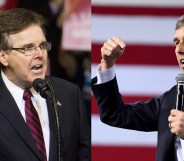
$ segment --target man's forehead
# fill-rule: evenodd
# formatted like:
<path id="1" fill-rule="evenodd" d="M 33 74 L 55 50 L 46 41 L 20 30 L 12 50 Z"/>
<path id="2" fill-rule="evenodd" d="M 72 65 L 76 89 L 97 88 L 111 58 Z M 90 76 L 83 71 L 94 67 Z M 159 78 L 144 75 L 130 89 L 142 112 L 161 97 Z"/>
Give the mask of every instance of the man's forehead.
<path id="1" fill-rule="evenodd" d="M 44 41 L 46 40 L 45 36 L 41 27 L 37 25 L 33 25 L 35 26 L 30 26 L 23 29 L 19 31 L 12 33 L 9 34 L 9 39 L 11 42 L 24 41 L 27 43 L 32 43 L 37 40 L 38 41 Z"/>

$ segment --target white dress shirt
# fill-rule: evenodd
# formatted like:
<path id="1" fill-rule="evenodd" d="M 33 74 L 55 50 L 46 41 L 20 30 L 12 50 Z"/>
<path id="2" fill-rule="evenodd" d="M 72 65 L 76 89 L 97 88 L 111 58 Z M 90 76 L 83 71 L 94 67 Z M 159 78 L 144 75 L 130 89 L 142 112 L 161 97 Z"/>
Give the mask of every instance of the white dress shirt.
<path id="1" fill-rule="evenodd" d="M 100 84 L 105 83 L 112 80 L 115 76 L 115 66 L 112 67 L 104 71 L 100 71 L 101 69 L 100 65 L 98 65 L 97 68 L 96 72 L 97 76 L 97 84 Z M 176 156 L 176 160 L 179 161 L 184 161 L 184 140 L 180 139 L 182 138 L 176 137 L 175 146 Z"/>
<path id="2" fill-rule="evenodd" d="M 50 136 L 49 120 L 48 116 L 48 112 L 47 107 L 46 100 L 39 95 L 32 87 L 30 90 L 32 93 L 34 97 L 32 97 L 32 101 L 35 108 L 37 112 L 41 123 L 43 134 L 44 139 L 46 148 L 47 158 L 48 160 L 49 156 L 49 152 Z M 25 113 L 25 101 L 23 100 L 23 96 L 24 90 L 14 84 L 10 81 L 8 79 L 2 71 L 1 72 L 2 78 L 6 86 L 12 95 L 23 117 L 26 122 Z"/>

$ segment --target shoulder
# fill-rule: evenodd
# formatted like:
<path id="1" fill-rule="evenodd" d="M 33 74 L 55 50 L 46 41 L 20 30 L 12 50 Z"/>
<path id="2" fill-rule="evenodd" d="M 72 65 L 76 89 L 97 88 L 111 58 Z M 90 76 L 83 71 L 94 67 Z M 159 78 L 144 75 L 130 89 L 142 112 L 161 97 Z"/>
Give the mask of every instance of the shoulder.
<path id="1" fill-rule="evenodd" d="M 177 89 L 176 85 L 174 86 L 169 90 L 162 94 L 160 97 L 161 102 L 164 103 L 162 102 L 168 103 L 169 102 L 171 104 L 175 102 L 176 100 L 175 101 L 177 93 Z"/>
<path id="2" fill-rule="evenodd" d="M 176 85 L 174 86 L 169 90 L 167 91 L 162 95 L 167 96 L 172 95 L 176 95 L 177 91 L 177 86 Z"/>
<path id="3" fill-rule="evenodd" d="M 48 76 L 46 78 L 50 79 L 51 82 L 55 90 L 59 89 L 62 90 L 60 89 L 65 90 L 78 90 L 79 88 L 77 85 L 64 79 L 56 77 Z"/>

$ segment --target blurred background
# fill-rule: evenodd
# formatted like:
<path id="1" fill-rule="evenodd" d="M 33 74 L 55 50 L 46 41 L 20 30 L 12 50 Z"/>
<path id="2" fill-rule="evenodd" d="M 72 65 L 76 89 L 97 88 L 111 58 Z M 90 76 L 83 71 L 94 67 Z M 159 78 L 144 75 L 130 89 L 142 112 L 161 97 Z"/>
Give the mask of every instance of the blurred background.
<path id="1" fill-rule="evenodd" d="M 170 89 L 174 85 L 176 84 L 175 78 L 180 71 L 179 70 L 175 56 L 173 38 L 175 31 L 175 25 L 178 18 L 184 14 L 184 0 L 123 0 L 92 0 L 92 30 L 91 34 L 92 42 L 92 77 L 96 76 L 95 69 L 100 61 L 100 49 L 105 41 L 113 36 L 117 36 L 124 40 L 127 45 L 123 56 L 116 61 L 116 68 L 117 78 L 119 85 L 119 89 L 125 102 L 134 102 L 140 100 L 147 100 L 152 97 L 157 96 Z M 92 95 L 92 161 L 155 161 L 156 150 L 157 134 L 156 132 L 139 132 L 111 127 L 100 122 L 98 109 L 94 98 Z"/>
<path id="2" fill-rule="evenodd" d="M 52 48 L 49 52 L 49 57 L 48 70 L 46 74 L 65 79 L 76 84 L 81 88 L 88 113 L 89 125 L 91 121 L 91 104 L 90 100 L 91 96 L 90 81 L 90 77 L 91 45 L 91 0 L 0 0 L 0 11 L 11 9 L 16 7 L 20 7 L 29 9 L 34 11 L 44 16 L 48 20 L 49 24 L 47 28 L 47 40 L 52 43 Z"/>

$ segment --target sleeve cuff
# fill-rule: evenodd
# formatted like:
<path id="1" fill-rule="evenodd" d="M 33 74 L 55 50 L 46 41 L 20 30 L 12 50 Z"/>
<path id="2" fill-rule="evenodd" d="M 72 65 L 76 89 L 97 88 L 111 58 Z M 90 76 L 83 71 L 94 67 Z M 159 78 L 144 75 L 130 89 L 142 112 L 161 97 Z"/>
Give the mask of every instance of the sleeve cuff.
<path id="1" fill-rule="evenodd" d="M 100 84 L 108 82 L 112 80 L 113 78 L 114 80 L 115 74 L 115 65 L 112 67 L 104 71 L 100 71 L 100 65 L 98 65 L 96 69 L 97 79 L 97 81 L 98 79 L 97 84 Z"/>

